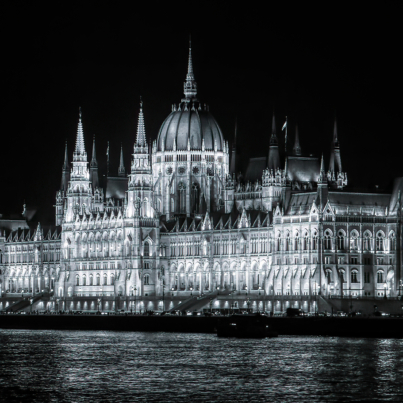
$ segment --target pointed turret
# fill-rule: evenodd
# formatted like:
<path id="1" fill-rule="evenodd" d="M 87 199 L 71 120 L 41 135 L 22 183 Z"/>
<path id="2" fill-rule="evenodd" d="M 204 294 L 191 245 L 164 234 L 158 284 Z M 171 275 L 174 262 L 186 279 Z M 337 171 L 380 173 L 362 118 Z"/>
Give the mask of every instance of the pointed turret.
<path id="1" fill-rule="evenodd" d="M 324 165 L 324 158 L 322 153 L 321 160 L 320 170 L 318 182 L 319 183 L 321 184 L 327 182 L 326 179 L 326 175 Z"/>
<path id="2" fill-rule="evenodd" d="M 95 135 L 94 135 L 93 139 L 92 156 L 90 164 L 90 180 L 92 183 L 92 188 L 95 189 L 99 187 L 98 162 L 97 164 L 97 161 L 96 156 Z"/>
<path id="3" fill-rule="evenodd" d="M 118 176 L 123 177 L 127 176 L 126 175 L 123 159 L 123 148 L 121 144 L 120 157 L 120 162 L 118 172 Z"/>
<path id="4" fill-rule="evenodd" d="M 140 109 L 139 113 L 137 130 L 136 141 L 136 146 L 141 147 L 145 147 L 147 146 L 146 139 L 145 127 L 144 123 L 143 104 L 141 97 L 140 98 Z"/>
<path id="5" fill-rule="evenodd" d="M 68 155 L 67 142 L 66 140 L 65 146 L 64 165 L 63 163 L 62 172 L 61 185 L 60 190 L 64 191 L 65 192 L 67 191 L 68 185 L 70 178 L 70 167 L 68 161 Z"/>
<path id="6" fill-rule="evenodd" d="M 340 146 L 338 138 L 337 125 L 337 121 L 335 118 L 334 125 L 333 138 L 330 159 L 329 167 L 329 171 L 334 172 L 342 172 L 342 168 L 340 150 Z"/>
<path id="7" fill-rule="evenodd" d="M 191 41 L 189 38 L 189 48 L 188 65 L 188 69 L 185 83 L 184 84 L 184 91 L 185 99 L 184 101 L 196 100 L 197 90 L 197 84 L 194 77 L 192 60 L 191 45 Z"/>
<path id="8" fill-rule="evenodd" d="M 293 152 L 295 156 L 301 156 L 302 154 L 299 139 L 299 135 L 298 126 L 296 125 L 295 135 L 295 139 L 294 143 Z"/>
<path id="9" fill-rule="evenodd" d="M 232 146 L 232 151 L 231 160 L 230 171 L 231 175 L 236 173 L 236 146 L 237 128 L 237 120 L 236 118 L 235 125 L 234 142 Z"/>
<path id="10" fill-rule="evenodd" d="M 281 167 L 280 164 L 280 159 L 278 145 L 278 140 L 276 134 L 276 128 L 275 115 L 273 110 L 272 125 L 272 134 L 271 134 L 269 151 L 268 160 L 268 168 L 274 170 Z"/>
<path id="11" fill-rule="evenodd" d="M 79 109 L 79 119 L 77 131 L 76 141 L 76 145 L 75 150 L 73 156 L 73 161 L 87 161 L 87 155 L 85 149 L 83 130 L 82 120 L 82 116 L 81 107 Z"/>

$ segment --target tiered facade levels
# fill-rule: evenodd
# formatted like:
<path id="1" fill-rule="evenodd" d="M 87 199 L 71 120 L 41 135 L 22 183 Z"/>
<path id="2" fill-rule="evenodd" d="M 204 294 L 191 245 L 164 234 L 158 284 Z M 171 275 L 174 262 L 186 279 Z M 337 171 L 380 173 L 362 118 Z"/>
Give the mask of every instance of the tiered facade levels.
<path id="1" fill-rule="evenodd" d="M 208 107 L 197 100 L 197 89 L 190 54 L 188 72 L 184 87 L 185 97 L 163 123 L 150 151 L 146 138 L 142 103 L 133 150 L 130 173 L 125 179 L 122 153 L 118 178 L 108 177 L 104 188 L 100 187 L 94 142 L 92 161 L 89 166 L 85 149 L 81 110 L 71 170 L 68 163 L 67 147 L 60 189 L 56 198 L 56 230 L 50 230 L 45 237 L 40 225 L 33 231 L 3 231 L 0 235 L 2 308 L 8 303 L 6 299 L 22 294 L 29 296 L 48 290 L 52 297 L 42 304 L 44 309 L 85 310 L 167 310 L 194 296 L 211 295 L 205 306 L 214 308 L 247 307 L 263 311 L 282 311 L 289 307 L 298 307 L 308 311 L 316 310 L 317 297 L 393 297 L 399 294 L 402 277 L 402 179 L 397 180 L 391 194 L 356 193 L 347 190 L 347 174 L 342 171 L 339 143 L 335 124 L 329 169 L 325 172 L 323 159 L 303 156 L 297 134 L 293 152 L 285 157 L 281 166 L 274 117 L 268 159 L 252 159 L 244 179 L 235 172 L 235 152 L 233 147 L 230 171 L 230 148 Z"/>

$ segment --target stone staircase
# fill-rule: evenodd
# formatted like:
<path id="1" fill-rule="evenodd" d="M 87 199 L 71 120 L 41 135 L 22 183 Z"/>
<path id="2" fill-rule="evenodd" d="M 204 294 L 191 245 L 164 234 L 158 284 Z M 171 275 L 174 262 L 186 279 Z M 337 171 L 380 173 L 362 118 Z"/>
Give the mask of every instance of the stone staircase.
<path id="1" fill-rule="evenodd" d="M 23 309 L 28 307 L 30 304 L 30 300 L 32 300 L 32 304 L 33 304 L 39 301 L 43 298 L 44 294 L 45 293 L 40 293 L 38 294 L 37 294 L 33 297 L 28 297 L 22 298 L 11 305 L 4 309 L 3 308 L 3 312 L 17 312 Z"/>
<path id="2" fill-rule="evenodd" d="M 210 299 L 213 300 L 222 295 L 229 295 L 232 291 L 226 290 L 224 291 L 216 291 L 205 294 L 201 296 L 194 296 L 187 299 L 176 306 L 167 311 L 169 313 L 176 311 L 192 311 L 199 310 L 205 306 L 210 302 Z"/>

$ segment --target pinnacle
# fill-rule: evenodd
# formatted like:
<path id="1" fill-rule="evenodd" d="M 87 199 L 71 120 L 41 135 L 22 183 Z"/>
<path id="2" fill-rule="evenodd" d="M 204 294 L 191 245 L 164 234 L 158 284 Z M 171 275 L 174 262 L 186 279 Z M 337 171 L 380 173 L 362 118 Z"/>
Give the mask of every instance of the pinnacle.
<path id="1" fill-rule="evenodd" d="M 146 145 L 146 137 L 144 121 L 143 107 L 143 103 L 140 97 L 140 108 L 138 122 L 137 132 L 136 141 L 136 145 L 139 146 L 145 147 Z"/>

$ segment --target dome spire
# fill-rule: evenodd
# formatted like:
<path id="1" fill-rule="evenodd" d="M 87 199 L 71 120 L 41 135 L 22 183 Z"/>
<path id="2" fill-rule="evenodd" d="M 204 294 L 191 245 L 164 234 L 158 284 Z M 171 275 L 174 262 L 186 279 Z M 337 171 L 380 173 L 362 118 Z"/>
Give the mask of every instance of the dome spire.
<path id="1" fill-rule="evenodd" d="M 140 108 L 138 122 L 137 132 L 136 141 L 136 145 L 138 146 L 145 147 L 146 145 L 146 138 L 144 121 L 143 108 L 143 102 L 141 96 L 140 98 Z"/>
<path id="2" fill-rule="evenodd" d="M 192 60 L 191 43 L 191 39 L 189 35 L 189 46 L 188 67 L 188 72 L 187 70 L 186 80 L 184 84 L 184 90 L 185 100 L 188 101 L 193 100 L 196 98 L 197 92 L 197 85 L 194 77 Z"/>

